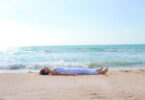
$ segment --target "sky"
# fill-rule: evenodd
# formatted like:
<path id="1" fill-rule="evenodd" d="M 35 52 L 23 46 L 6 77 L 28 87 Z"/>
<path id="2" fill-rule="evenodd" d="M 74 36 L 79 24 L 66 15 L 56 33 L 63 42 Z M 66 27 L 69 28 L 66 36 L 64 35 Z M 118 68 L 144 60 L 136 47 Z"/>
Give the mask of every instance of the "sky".
<path id="1" fill-rule="evenodd" d="M 0 3 L 0 48 L 9 47 L 21 46 L 54 45 L 88 45 L 111 44 L 145 44 L 145 0 L 1 0 Z"/>

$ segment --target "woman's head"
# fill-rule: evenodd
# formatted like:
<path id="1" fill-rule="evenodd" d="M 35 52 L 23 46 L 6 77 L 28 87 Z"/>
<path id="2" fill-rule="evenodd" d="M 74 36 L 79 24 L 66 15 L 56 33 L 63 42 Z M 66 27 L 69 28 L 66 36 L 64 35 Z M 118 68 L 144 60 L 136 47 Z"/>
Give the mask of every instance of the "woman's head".
<path id="1" fill-rule="evenodd" d="M 44 67 L 44 68 L 40 70 L 40 74 L 43 75 L 49 75 L 50 69 L 46 67 Z"/>

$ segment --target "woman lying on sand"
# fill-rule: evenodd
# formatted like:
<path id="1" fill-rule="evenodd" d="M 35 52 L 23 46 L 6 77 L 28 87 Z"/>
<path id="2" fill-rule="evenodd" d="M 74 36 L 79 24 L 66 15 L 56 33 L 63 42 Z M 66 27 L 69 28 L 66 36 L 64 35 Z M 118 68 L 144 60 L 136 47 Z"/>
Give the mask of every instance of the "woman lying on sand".
<path id="1" fill-rule="evenodd" d="M 55 68 L 52 70 L 51 71 L 48 67 L 44 67 L 44 68 L 40 70 L 40 74 L 43 75 L 49 75 L 49 73 L 52 75 L 62 75 L 69 76 L 84 75 L 94 75 L 103 74 L 107 73 L 108 69 L 108 66 L 104 71 L 102 66 L 101 68 L 97 70 L 98 69 L 94 69 L 80 68 L 65 68 L 59 67 Z"/>

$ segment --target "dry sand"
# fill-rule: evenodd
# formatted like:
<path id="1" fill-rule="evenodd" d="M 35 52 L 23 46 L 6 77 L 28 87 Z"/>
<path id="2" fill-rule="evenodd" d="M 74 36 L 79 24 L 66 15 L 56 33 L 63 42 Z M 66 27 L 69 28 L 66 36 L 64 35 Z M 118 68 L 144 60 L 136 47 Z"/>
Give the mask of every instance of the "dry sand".
<path id="1" fill-rule="evenodd" d="M 42 76 L 37 73 L 0 73 L 0 100 L 145 100 L 145 69 L 140 69 L 136 70 L 125 70 L 111 71 L 106 75 L 95 75 L 69 76 Z"/>

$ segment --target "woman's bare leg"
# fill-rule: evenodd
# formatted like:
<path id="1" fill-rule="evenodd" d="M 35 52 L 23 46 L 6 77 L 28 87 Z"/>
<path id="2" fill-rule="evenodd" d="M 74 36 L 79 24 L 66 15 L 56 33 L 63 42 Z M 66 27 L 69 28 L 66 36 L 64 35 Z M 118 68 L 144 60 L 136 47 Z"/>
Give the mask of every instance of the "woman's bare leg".
<path id="1" fill-rule="evenodd" d="M 99 71 L 99 74 L 106 74 L 108 71 L 108 67 L 103 71 Z"/>

